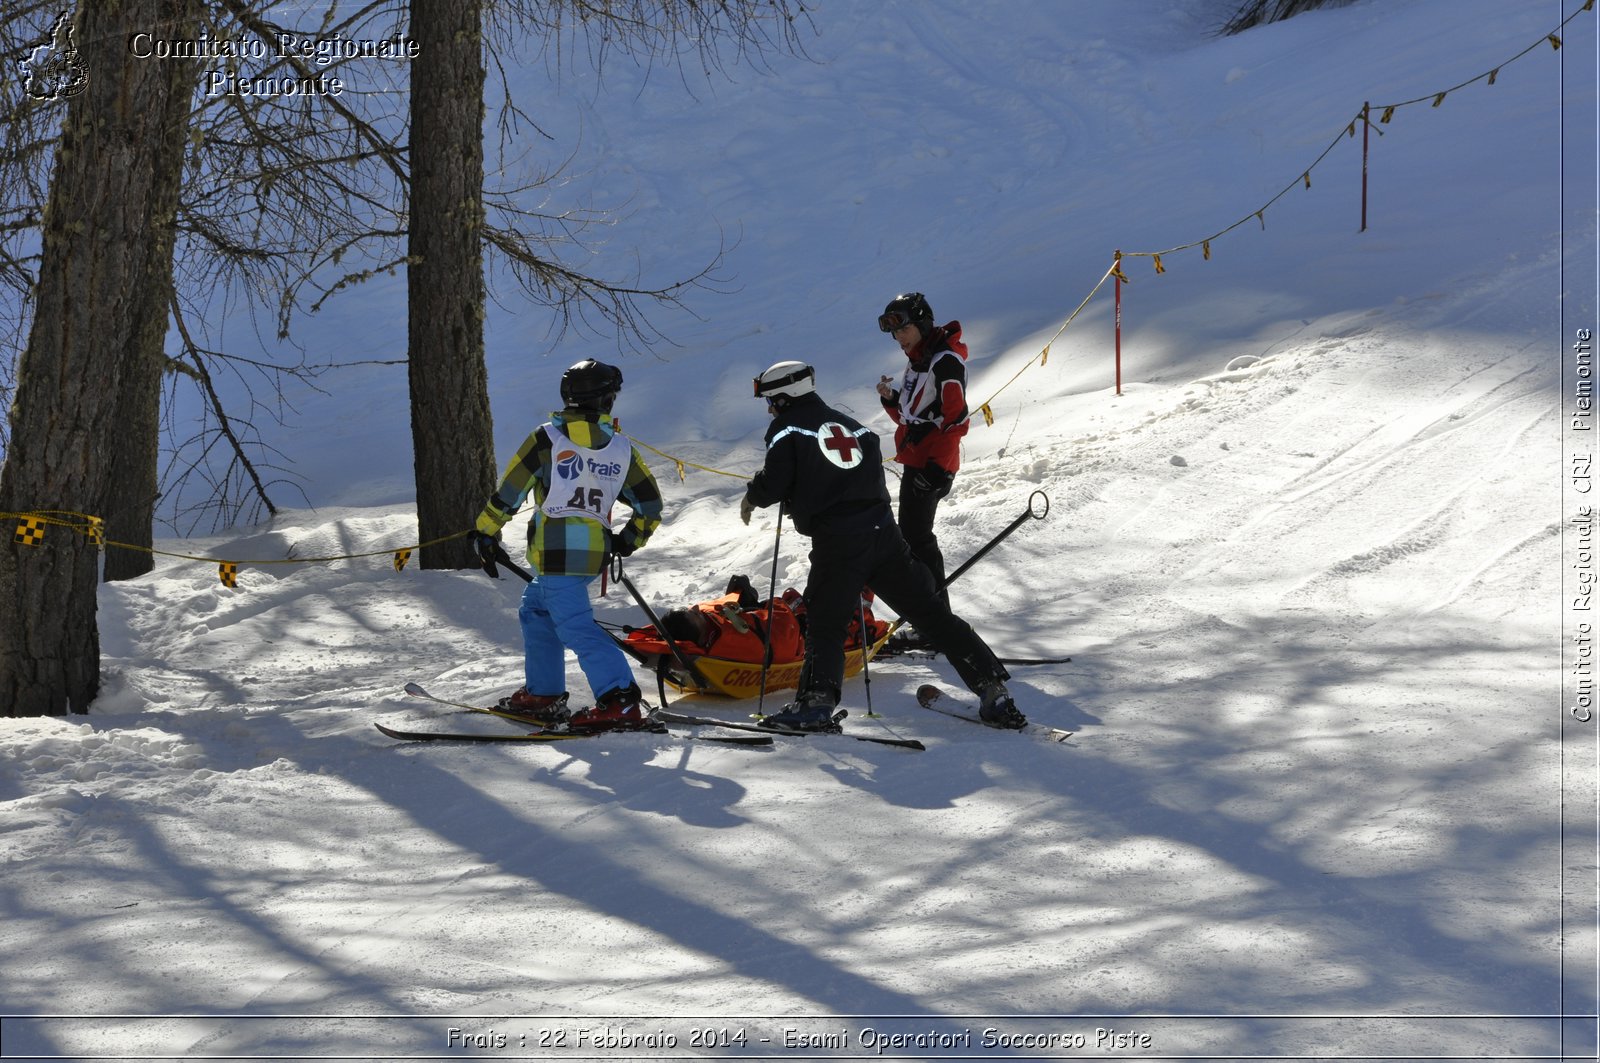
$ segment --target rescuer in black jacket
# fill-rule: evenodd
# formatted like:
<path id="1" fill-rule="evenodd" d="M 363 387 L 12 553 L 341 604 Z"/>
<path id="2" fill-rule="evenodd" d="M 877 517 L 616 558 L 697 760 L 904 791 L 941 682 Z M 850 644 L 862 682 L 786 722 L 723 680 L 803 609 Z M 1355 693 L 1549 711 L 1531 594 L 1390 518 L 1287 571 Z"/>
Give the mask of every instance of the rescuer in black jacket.
<path id="1" fill-rule="evenodd" d="M 755 395 L 766 400 L 773 420 L 765 435 L 767 449 L 763 469 L 751 480 L 740 509 L 746 525 L 754 509 L 783 503 L 799 531 L 812 539 L 811 569 L 806 592 L 806 654 L 795 702 L 766 721 L 773 726 L 807 730 L 837 730 L 831 718 L 842 694 L 845 632 L 865 586 L 931 640 L 980 700 L 980 715 L 990 726 L 1019 729 L 1027 723 L 1004 686 L 1009 674 L 971 627 L 948 609 L 928 568 L 912 556 L 895 522 L 883 470 L 880 442 L 874 432 L 827 404 L 815 393 L 814 370 L 803 362 L 777 362 L 755 379 Z"/>

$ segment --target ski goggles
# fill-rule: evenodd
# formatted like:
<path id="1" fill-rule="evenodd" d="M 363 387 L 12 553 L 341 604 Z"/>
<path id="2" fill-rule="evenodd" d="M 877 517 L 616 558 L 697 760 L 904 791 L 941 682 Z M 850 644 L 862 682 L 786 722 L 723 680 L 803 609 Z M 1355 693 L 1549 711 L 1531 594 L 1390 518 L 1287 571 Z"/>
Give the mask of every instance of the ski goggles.
<path id="1" fill-rule="evenodd" d="M 885 333 L 891 333 L 911 323 L 913 319 L 905 313 L 900 311 L 890 311 L 879 316 L 878 323 L 880 330 Z"/>
<path id="2" fill-rule="evenodd" d="M 814 379 L 814 369 L 808 365 L 796 363 L 796 367 L 791 371 L 783 375 L 763 379 L 766 373 L 753 379 L 753 393 L 755 397 L 770 400 L 775 397 L 785 397 L 790 395 L 790 387 L 807 378 Z"/>

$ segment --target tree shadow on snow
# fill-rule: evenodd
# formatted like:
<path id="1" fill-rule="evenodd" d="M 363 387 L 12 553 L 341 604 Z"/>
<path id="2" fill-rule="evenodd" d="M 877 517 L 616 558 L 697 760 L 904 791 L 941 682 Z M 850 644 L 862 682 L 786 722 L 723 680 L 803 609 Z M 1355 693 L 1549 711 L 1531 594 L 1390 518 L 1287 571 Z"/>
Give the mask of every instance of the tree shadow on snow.
<path id="1" fill-rule="evenodd" d="M 1162 933 L 1205 941 L 1208 929 L 1274 924 L 1273 938 L 1297 937 L 1298 960 L 1262 955 L 1229 957 L 1216 943 L 1149 975 L 1151 984 L 1182 983 L 1182 994 L 1153 1006 L 1311 1011 L 1324 1006 L 1392 1013 L 1446 1000 L 1466 1014 L 1548 1014 L 1559 1011 L 1560 987 L 1554 948 L 1560 923 L 1558 720 L 1532 706 L 1520 675 L 1537 647 L 1447 624 L 1333 629 L 1326 617 L 1311 612 L 1229 624 L 1210 618 L 1094 648 L 1071 677 L 1073 701 L 1103 707 L 1104 726 L 1074 739 L 1071 766 L 1052 787 L 1050 775 L 1030 772 L 1026 779 L 1061 798 L 1046 814 L 1083 827 L 1079 852 L 1122 847 L 1125 861 L 1059 882 L 1059 897 L 1071 906 L 1105 903 L 1109 910 L 1159 912 L 1171 922 Z M 1087 978 L 1078 1006 L 1127 1008 L 1112 979 Z M 1167 860 L 1187 865 L 1191 896 L 1155 888 Z"/>

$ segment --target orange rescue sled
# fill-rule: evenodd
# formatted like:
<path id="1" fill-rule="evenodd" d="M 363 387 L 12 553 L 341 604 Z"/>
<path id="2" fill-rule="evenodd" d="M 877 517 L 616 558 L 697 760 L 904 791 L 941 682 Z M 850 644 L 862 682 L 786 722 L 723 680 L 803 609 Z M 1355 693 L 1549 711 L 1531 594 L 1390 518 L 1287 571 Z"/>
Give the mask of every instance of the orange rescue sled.
<path id="1" fill-rule="evenodd" d="M 723 596 L 666 613 L 659 621 L 694 671 L 685 668 L 655 625 L 629 630 L 617 641 L 626 652 L 680 692 L 717 694 L 734 698 L 753 698 L 761 694 L 766 632 L 771 631 L 771 657 L 766 676 L 766 692 L 797 688 L 804 657 L 804 603 L 801 595 L 791 588 L 776 600 L 760 602 L 747 576 L 734 576 Z M 855 676 L 864 666 L 860 615 L 856 616 L 846 631 L 845 677 Z M 890 624 L 874 618 L 869 604 L 862 607 L 867 630 L 866 657 L 876 655 L 888 637 Z M 863 595 L 870 602 L 870 590 Z"/>

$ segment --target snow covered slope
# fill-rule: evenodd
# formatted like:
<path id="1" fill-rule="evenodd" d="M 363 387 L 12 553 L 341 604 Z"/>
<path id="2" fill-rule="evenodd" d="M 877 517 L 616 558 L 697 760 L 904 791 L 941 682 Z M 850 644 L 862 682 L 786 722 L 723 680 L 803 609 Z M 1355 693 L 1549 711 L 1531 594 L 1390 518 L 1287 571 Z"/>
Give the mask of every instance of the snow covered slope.
<path id="1" fill-rule="evenodd" d="M 995 732 L 920 711 L 910 694 L 929 679 L 959 689 L 944 661 L 885 660 L 847 693 L 848 729 L 921 738 L 920 753 L 819 736 L 757 751 L 635 734 L 537 748 L 396 746 L 371 726 L 503 727 L 403 697 L 405 680 L 470 703 L 517 685 L 516 581 L 390 568 L 383 557 L 325 565 L 245 566 L 234 591 L 207 564 L 165 558 L 150 577 L 102 590 L 106 691 L 89 716 L 0 724 L 0 916 L 7 1015 L 166 1015 L 148 1020 L 4 1020 L 7 1055 L 473 1055 L 490 1058 L 575 1058 L 838 1056 L 979 1056 L 1594 1057 L 1594 1024 L 1550 1018 L 1593 1010 L 1592 852 L 1564 848 L 1559 656 L 1560 398 L 1562 67 L 1595 55 L 1593 14 L 1571 23 L 1563 51 L 1534 53 L 1440 106 L 1404 109 L 1375 146 L 1372 230 L 1356 234 L 1355 153 L 1213 249 L 1129 264 L 1124 394 L 1111 389 L 1109 306 L 1099 298 L 976 426 L 939 530 L 949 558 L 970 556 L 1043 490 L 1052 504 L 955 585 L 957 608 L 1011 657 L 1072 656 L 1071 664 L 1015 669 L 1018 704 L 1033 717 L 1077 732 L 1066 744 Z M 648 255 L 693 262 L 707 218 L 740 225 L 740 295 L 708 303 L 661 363 L 630 359 L 620 411 L 633 434 L 685 459 L 741 473 L 756 467 L 762 418 L 745 381 L 781 357 L 813 359 L 824 394 L 871 414 L 870 384 L 900 357 L 871 327 L 888 296 L 916 286 L 974 339 L 973 393 L 985 398 L 1032 358 L 1108 267 L 1111 250 L 1163 250 L 1247 216 L 1309 164 L 1360 106 L 1454 86 L 1536 41 L 1579 4 L 1403 1 L 1336 8 L 1223 41 L 1205 35 L 1225 4 L 844 4 L 819 6 L 814 56 L 683 101 L 662 84 L 634 100 L 623 83 L 586 104 L 585 135 L 642 205 Z M 322 508 L 171 550 L 248 561 L 382 550 L 414 541 L 400 411 L 378 378 L 360 405 L 306 406 L 345 435 L 309 468 Z M 670 521 L 629 570 L 656 605 L 688 602 L 772 564 L 772 515 L 737 523 L 738 480 L 660 464 Z M 538 325 L 496 319 L 496 406 L 505 456 L 535 422 L 562 366 L 607 348 L 575 342 L 538 360 L 522 354 Z M 804 584 L 805 540 L 784 530 L 778 579 Z M 601 619 L 638 624 L 638 609 L 613 590 Z M 1569 79 L 1567 105 L 1595 110 L 1589 75 Z M 1592 291 L 1577 289 L 1565 313 L 1593 317 Z M 1564 146 L 1593 158 L 1593 120 Z M 1593 213 L 1564 240 L 1593 249 Z"/>

